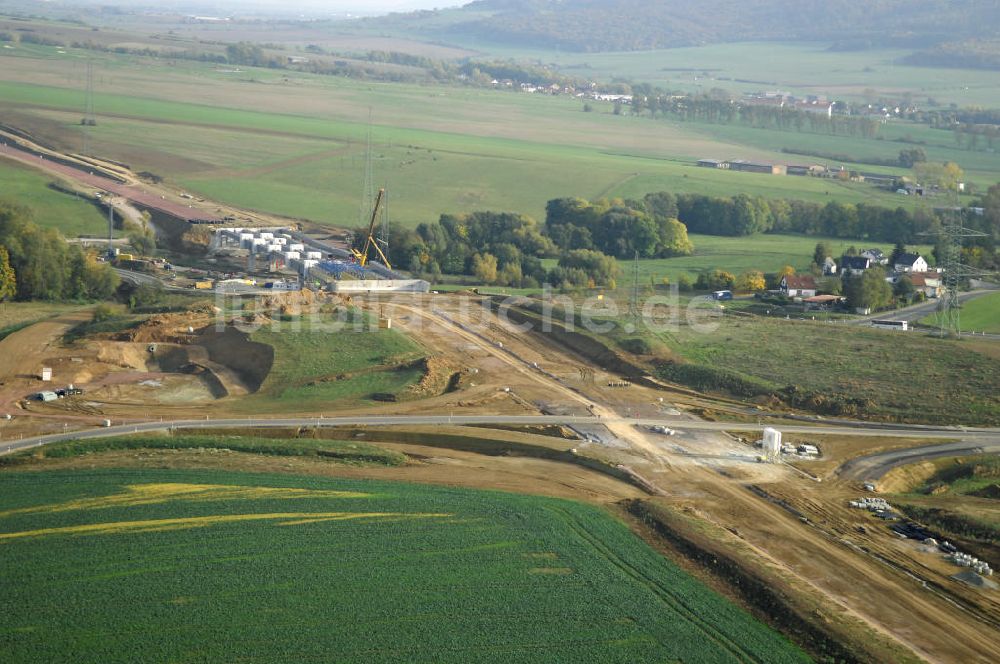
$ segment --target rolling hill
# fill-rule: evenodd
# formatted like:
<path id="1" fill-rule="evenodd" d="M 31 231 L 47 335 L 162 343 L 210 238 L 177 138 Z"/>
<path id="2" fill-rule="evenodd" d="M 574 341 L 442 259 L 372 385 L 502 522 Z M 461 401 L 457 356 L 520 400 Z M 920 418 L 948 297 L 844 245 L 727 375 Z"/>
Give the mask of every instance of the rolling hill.
<path id="1" fill-rule="evenodd" d="M 1000 5 L 994 0 L 949 0 L 933 3 L 916 3 L 905 0 L 875 0 L 861 3 L 850 0 L 804 0 L 792 6 L 777 0 L 478 0 L 450 13 L 449 21 L 434 23 L 428 15 L 435 12 L 422 12 L 394 17 L 417 28 L 438 30 L 444 35 L 464 35 L 491 42 L 579 51 L 631 51 L 738 41 L 793 40 L 840 42 L 850 47 L 890 43 L 918 48 L 949 40 L 996 36 L 1000 22 Z"/>

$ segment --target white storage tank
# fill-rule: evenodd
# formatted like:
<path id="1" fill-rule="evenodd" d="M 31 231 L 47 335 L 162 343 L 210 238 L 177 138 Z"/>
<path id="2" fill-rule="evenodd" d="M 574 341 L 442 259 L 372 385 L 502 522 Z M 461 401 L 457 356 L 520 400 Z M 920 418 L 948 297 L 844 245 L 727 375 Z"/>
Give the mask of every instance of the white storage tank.
<path id="1" fill-rule="evenodd" d="M 776 460 L 780 458 L 781 446 L 781 432 L 771 427 L 766 427 L 763 432 L 764 436 L 763 441 L 764 456 L 770 460 Z"/>

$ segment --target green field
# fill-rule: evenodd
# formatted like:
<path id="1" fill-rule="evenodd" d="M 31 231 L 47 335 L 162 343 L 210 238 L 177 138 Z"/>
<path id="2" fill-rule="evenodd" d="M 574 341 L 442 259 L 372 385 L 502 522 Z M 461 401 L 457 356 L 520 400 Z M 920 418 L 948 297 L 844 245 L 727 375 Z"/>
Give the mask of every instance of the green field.
<path id="1" fill-rule="evenodd" d="M 969 350 L 959 343 L 913 334 L 901 338 L 901 333 L 846 325 L 756 317 L 726 316 L 715 331 L 698 331 L 686 326 L 658 336 L 657 342 L 666 345 L 671 352 L 687 360 L 694 367 L 665 371 L 664 377 L 708 390 L 727 384 L 747 396 L 783 393 L 793 399 L 800 399 L 804 407 L 836 415 L 837 406 L 848 406 L 847 414 L 900 421 L 948 424 L 989 425 L 1000 423 L 1000 360 Z"/>
<path id="2" fill-rule="evenodd" d="M 790 264 L 799 273 L 808 273 L 816 244 L 821 241 L 827 241 L 833 250 L 833 255 L 838 258 L 850 246 L 862 249 L 878 247 L 888 256 L 893 247 L 884 243 L 782 234 L 761 234 L 744 237 L 727 237 L 691 234 L 690 237 L 695 247 L 694 255 L 672 258 L 639 260 L 639 280 L 641 286 L 661 284 L 665 276 L 674 284 L 682 273 L 694 279 L 698 273 L 717 268 L 725 270 L 738 276 L 743 272 L 759 270 L 765 273 L 773 273 Z M 619 260 L 620 274 L 617 284 L 619 288 L 631 288 L 633 277 L 633 261 Z M 928 256 L 932 247 L 922 245 L 910 247 Z M 550 259 L 543 262 L 549 268 L 554 267 L 558 261 Z"/>
<path id="3" fill-rule="evenodd" d="M 5 302 L 0 304 L 0 336 L 4 336 L 18 329 L 50 317 L 80 309 L 80 305 L 43 302 Z"/>
<path id="4" fill-rule="evenodd" d="M 62 442 L 47 446 L 42 451 L 30 450 L 0 457 L 0 466 L 14 466 L 33 463 L 42 455 L 45 459 L 75 457 L 95 453 L 128 450 L 218 450 L 279 457 L 312 457 L 350 465 L 378 465 L 395 466 L 405 464 L 405 455 L 362 442 L 301 438 L 261 438 L 239 435 L 153 435 L 102 438 Z"/>
<path id="5" fill-rule="evenodd" d="M 393 483 L 197 471 L 106 470 L 82 472 L 7 472 L 0 476 L 0 547 L 5 588 L 0 598 L 0 645 L 7 661 L 41 662 L 224 661 L 263 662 L 339 661 L 712 662 L 806 662 L 808 658 L 777 634 L 679 569 L 598 508 L 564 500 Z"/>
<path id="6" fill-rule="evenodd" d="M 959 314 L 960 325 L 963 331 L 986 332 L 1000 335 L 1000 293 L 994 293 L 973 299 L 962 304 Z M 936 313 L 924 318 L 920 322 L 931 326 L 940 324 Z"/>
<path id="7" fill-rule="evenodd" d="M 4 159 L 0 158 L 0 199 L 9 200 L 32 209 L 35 222 L 44 227 L 57 228 L 67 237 L 76 237 L 80 235 L 102 235 L 106 238 L 107 230 L 107 220 L 100 210 L 87 201 L 69 194 L 57 191 L 48 186 L 53 178 L 41 172 Z"/>
<path id="8" fill-rule="evenodd" d="M 912 207 L 917 202 L 861 183 L 840 183 L 824 179 L 721 172 L 693 165 L 702 156 L 798 161 L 803 159 L 780 153 L 780 148 L 814 144 L 826 150 L 857 152 L 859 156 L 895 156 L 903 145 L 894 142 L 840 138 L 658 120 L 612 115 L 610 106 L 585 114 L 579 99 L 470 88 L 375 82 L 256 69 L 226 75 L 211 65 L 99 54 L 98 66 L 107 73 L 96 100 L 99 125 L 88 130 L 94 151 L 163 176 L 186 189 L 228 203 L 339 226 L 357 224 L 369 108 L 373 118 L 375 179 L 389 187 L 392 219 L 411 226 L 442 214 L 487 209 L 512 210 L 543 218 L 545 201 L 558 197 L 640 196 L 651 191 L 695 192 L 727 196 L 742 192 L 823 202 L 832 200 Z M 19 67 L 0 70 L 0 97 L 9 108 L 40 123 L 37 132 L 61 135 L 68 148 L 79 149 L 81 52 L 69 48 L 66 55 L 44 54 L 41 46 L 17 58 L 4 52 L 0 60 L 16 61 Z M 995 154 L 964 152 L 934 144 L 927 147 L 931 158 L 969 160 L 970 180 L 983 186 L 1000 178 L 1000 161 Z M 947 131 L 933 140 L 949 140 Z"/>
<path id="9" fill-rule="evenodd" d="M 922 107 L 930 96 L 940 104 L 975 105 L 992 108 L 1000 106 L 1000 92 L 995 83 L 995 72 L 984 70 L 903 66 L 897 63 L 911 50 L 886 48 L 875 48 L 853 51 L 834 51 L 824 42 L 744 42 L 648 51 L 591 53 L 530 49 L 487 44 L 478 41 L 469 47 L 493 57 L 531 59 L 554 64 L 568 75 L 608 81 L 616 77 L 654 84 L 669 89 L 704 92 L 716 87 L 737 93 L 781 89 L 802 96 L 810 94 L 825 95 L 835 99 L 867 100 L 866 90 L 875 90 L 875 96 L 896 96 L 908 91 Z"/>
<path id="10" fill-rule="evenodd" d="M 340 407 L 368 402 L 374 393 L 397 394 L 420 379 L 424 372 L 413 363 L 424 355 L 420 347 L 403 334 L 394 330 L 355 330 L 349 325 L 342 331 L 305 328 L 295 331 L 287 322 L 283 326 L 262 327 L 251 335 L 253 341 L 271 345 L 275 350 L 274 365 L 258 392 L 235 405 L 241 409 L 256 412 L 262 409 L 283 411 L 296 409 L 315 410 L 325 406 Z"/>

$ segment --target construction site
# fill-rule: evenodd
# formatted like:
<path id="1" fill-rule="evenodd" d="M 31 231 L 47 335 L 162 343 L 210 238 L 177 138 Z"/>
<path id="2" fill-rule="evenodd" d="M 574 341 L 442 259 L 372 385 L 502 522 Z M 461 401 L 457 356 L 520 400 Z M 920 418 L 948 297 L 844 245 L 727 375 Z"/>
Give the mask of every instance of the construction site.
<path id="1" fill-rule="evenodd" d="M 562 322 L 541 319 L 539 297 L 491 296 L 469 290 L 436 294 L 426 280 L 410 278 L 390 265 L 379 231 L 385 191 L 374 196 L 360 242 L 346 228 L 320 227 L 223 205 L 138 176 L 122 165 L 75 154 L 59 154 L 7 129 L 0 156 L 42 168 L 110 211 L 106 255 L 123 281 L 180 298 L 164 310 L 126 314 L 101 327 L 86 308 L 58 314 L 13 332 L 0 341 L 0 454 L 29 454 L 41 468 L 219 468 L 394 480 L 555 496 L 596 504 L 618 516 L 658 551 L 816 656 L 843 661 L 990 662 L 1000 650 L 1000 595 L 992 575 L 998 549 L 981 538 L 956 539 L 906 517 L 883 494 L 910 494 L 921 482 L 913 468 L 940 458 L 1000 452 L 997 429 L 917 425 L 832 418 L 696 390 L 655 377 L 642 359 Z M 185 451 L 94 452 L 78 458 L 46 458 L 46 446 L 69 440 L 192 430 L 244 435 L 361 439 L 405 455 L 406 464 L 391 468 L 333 467 L 300 458 L 272 465 L 266 458 Z M 152 226 L 166 257 L 141 256 L 122 250 L 114 231 L 116 217 L 142 219 Z M 996 504 L 983 497 L 977 504 L 996 518 Z"/>

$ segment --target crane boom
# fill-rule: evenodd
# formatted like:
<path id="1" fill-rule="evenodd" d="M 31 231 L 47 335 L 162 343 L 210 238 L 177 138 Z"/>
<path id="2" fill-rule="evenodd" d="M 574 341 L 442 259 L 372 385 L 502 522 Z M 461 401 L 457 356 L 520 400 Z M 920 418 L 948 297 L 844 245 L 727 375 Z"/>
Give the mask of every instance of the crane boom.
<path id="1" fill-rule="evenodd" d="M 378 243 L 373 234 L 380 206 L 383 200 L 385 193 L 385 189 L 380 187 L 372 210 L 371 217 L 366 239 L 363 250 L 351 249 L 359 264 L 363 267 L 367 264 L 369 252 L 373 246 L 387 268 L 391 269 L 391 265 Z"/>

